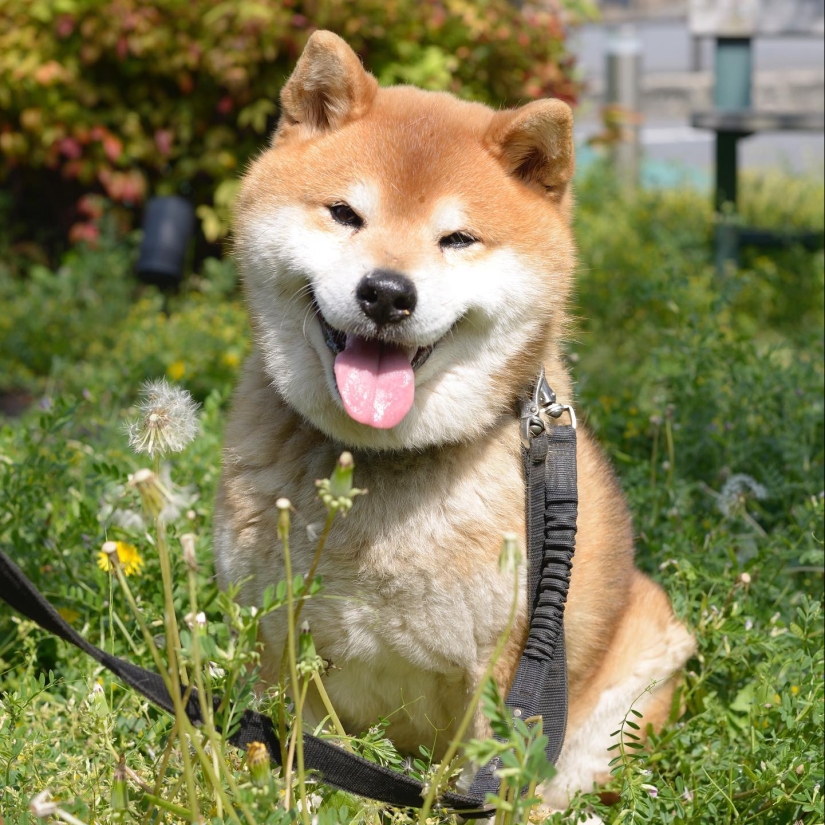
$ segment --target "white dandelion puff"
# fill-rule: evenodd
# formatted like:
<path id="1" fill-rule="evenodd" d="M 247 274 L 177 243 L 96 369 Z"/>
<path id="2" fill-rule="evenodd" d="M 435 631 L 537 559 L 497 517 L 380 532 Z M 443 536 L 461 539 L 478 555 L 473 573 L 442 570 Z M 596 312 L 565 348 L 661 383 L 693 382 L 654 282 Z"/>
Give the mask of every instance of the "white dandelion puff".
<path id="1" fill-rule="evenodd" d="M 128 424 L 129 445 L 138 453 L 145 453 L 152 457 L 170 452 L 180 452 L 195 438 L 198 432 L 197 410 L 199 405 L 193 400 L 189 392 L 181 388 L 169 384 L 166 379 L 146 381 L 142 388 L 142 399 L 137 406 L 141 414 L 138 419 Z"/>
<path id="2" fill-rule="evenodd" d="M 740 514 L 744 507 L 746 500 L 750 497 L 760 500 L 765 499 L 768 493 L 766 488 L 749 475 L 740 473 L 731 476 L 724 484 L 717 500 L 719 510 L 728 517 Z"/>
<path id="3" fill-rule="evenodd" d="M 44 818 L 52 816 L 58 809 L 58 804 L 52 801 L 50 792 L 47 789 L 39 793 L 32 798 L 29 803 L 29 808 L 32 814 L 38 818 Z"/>

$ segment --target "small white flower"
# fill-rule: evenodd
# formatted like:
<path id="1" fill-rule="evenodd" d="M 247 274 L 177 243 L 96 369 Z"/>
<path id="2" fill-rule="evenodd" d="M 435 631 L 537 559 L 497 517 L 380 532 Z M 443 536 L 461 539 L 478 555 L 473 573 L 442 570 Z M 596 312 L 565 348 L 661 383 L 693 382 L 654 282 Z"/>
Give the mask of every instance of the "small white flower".
<path id="1" fill-rule="evenodd" d="M 51 793 L 47 790 L 43 790 L 29 801 L 29 809 L 34 816 L 40 818 L 45 818 L 53 815 L 56 811 L 58 807 L 57 803 L 51 801 Z"/>
<path id="2" fill-rule="evenodd" d="M 196 614 L 189 612 L 184 618 L 185 621 L 190 630 L 194 630 L 196 627 L 201 628 L 205 628 L 207 624 L 207 621 L 205 613 L 201 611 Z"/>
<path id="3" fill-rule="evenodd" d="M 198 434 L 197 405 L 188 391 L 171 385 L 164 379 L 145 382 L 142 391 L 143 398 L 137 406 L 142 416 L 128 425 L 129 444 L 137 452 L 153 456 L 182 451 Z"/>
<path id="4" fill-rule="evenodd" d="M 649 784 L 642 784 L 641 787 L 653 798 L 658 798 L 658 789 L 656 786 Z"/>
<path id="5" fill-rule="evenodd" d="M 316 794 L 309 794 L 306 799 L 307 805 L 307 812 L 311 813 L 320 806 L 323 800 L 322 797 Z M 303 812 L 303 800 L 297 799 L 296 806 L 299 812 Z"/>

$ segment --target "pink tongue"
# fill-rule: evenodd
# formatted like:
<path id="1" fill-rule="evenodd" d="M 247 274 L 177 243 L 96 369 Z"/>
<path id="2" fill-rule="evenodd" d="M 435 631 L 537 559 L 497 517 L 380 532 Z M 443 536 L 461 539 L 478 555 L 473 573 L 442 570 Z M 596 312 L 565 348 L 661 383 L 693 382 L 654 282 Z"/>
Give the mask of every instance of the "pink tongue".
<path id="1" fill-rule="evenodd" d="M 387 429 L 396 426 L 408 413 L 414 401 L 414 374 L 409 360 L 401 348 L 372 339 L 367 339 L 354 335 L 348 335 L 345 349 L 335 357 L 334 370 L 338 389 L 346 411 L 350 417 L 359 422 L 376 428 Z"/>

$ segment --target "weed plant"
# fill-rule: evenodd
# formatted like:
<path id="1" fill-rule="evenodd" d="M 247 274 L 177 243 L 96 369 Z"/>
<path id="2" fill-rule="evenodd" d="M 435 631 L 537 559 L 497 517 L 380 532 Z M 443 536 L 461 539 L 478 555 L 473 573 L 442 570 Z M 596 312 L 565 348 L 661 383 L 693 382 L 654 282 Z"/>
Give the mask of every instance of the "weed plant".
<path id="1" fill-rule="evenodd" d="M 454 823 L 447 814 L 394 811 L 323 786 L 303 770 L 297 737 L 283 736 L 284 760 L 295 766 L 288 782 L 255 748 L 245 755 L 224 743 L 223 734 L 246 706 L 270 714 L 283 733 L 301 712 L 301 695 L 324 668 L 299 620 L 303 599 L 325 597 L 315 575 L 288 577 L 256 608 L 240 607 L 214 584 L 209 536 L 225 407 L 247 346 L 247 328 L 229 262 L 211 261 L 182 295 L 168 300 L 133 285 L 133 241 L 104 237 L 99 250 L 75 250 L 55 272 L 9 253 L 0 262 L 0 392 L 27 392 L 35 401 L 24 415 L 0 424 L 0 545 L 83 635 L 112 653 L 195 683 L 204 697 L 225 696 L 210 723 L 196 731 L 155 709 L 91 661 L 8 611 L 0 608 L 0 807 L 6 825 L 34 822 L 35 812 L 68 822 L 238 821 L 248 823 Z M 544 811 L 514 788 L 535 785 L 546 775 L 540 727 L 523 723 L 511 728 L 489 683 L 480 700 L 496 731 L 513 743 L 497 805 L 497 823 L 570 822 L 596 813 L 607 823 L 818 825 L 823 822 L 823 256 L 799 250 L 746 254 L 741 268 L 718 275 L 711 265 L 712 216 L 703 195 L 688 191 L 643 192 L 625 199 L 598 170 L 580 185 L 577 229 L 581 250 L 579 322 L 566 351 L 578 385 L 577 410 L 610 454 L 634 512 L 639 564 L 663 585 L 699 642 L 667 726 L 642 747 L 639 716 L 632 706 L 614 723 L 613 778 L 602 795 L 581 794 L 566 817 Z M 138 458 L 130 449 L 125 429 L 144 379 L 165 377 L 187 388 L 201 404 L 198 435 L 182 452 Z M 428 782 L 430 805 L 467 757 L 483 763 L 501 746 L 493 740 L 458 748 L 450 765 L 434 765 L 428 752 L 398 754 L 384 735 L 385 719 L 354 736 L 344 735 L 330 705 L 325 732 L 350 750 Z M 771 177 L 749 183 L 742 198 L 761 225 L 822 227 L 822 185 Z M 258 621 L 270 609 L 293 616 L 286 681 L 257 696 L 253 691 Z M 322 489 L 332 531 L 342 506 L 358 518 L 357 480 L 345 458 Z M 282 544 L 288 553 L 290 508 L 282 501 Z M 140 496 L 142 479 L 162 501 Z"/>

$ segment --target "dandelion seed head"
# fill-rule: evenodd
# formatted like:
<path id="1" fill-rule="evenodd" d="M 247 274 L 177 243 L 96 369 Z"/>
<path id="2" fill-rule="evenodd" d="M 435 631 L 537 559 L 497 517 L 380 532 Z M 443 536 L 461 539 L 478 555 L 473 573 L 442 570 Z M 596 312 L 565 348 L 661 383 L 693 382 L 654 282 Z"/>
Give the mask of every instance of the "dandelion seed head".
<path id="1" fill-rule="evenodd" d="M 165 378 L 146 382 L 142 388 L 142 397 L 137 406 L 141 416 L 127 425 L 130 446 L 138 453 L 145 453 L 152 457 L 172 452 L 181 452 L 198 434 L 197 404 L 187 390 L 171 385 Z"/>
<path id="2" fill-rule="evenodd" d="M 761 501 L 767 497 L 767 489 L 748 474 L 733 474 L 724 484 L 717 500 L 718 507 L 722 514 L 729 517 L 741 512 L 749 496 Z"/>
<path id="3" fill-rule="evenodd" d="M 44 790 L 39 793 L 30 800 L 29 804 L 29 808 L 32 814 L 38 818 L 44 818 L 52 816 L 57 810 L 58 805 L 51 800 L 51 794 L 49 790 Z"/>

